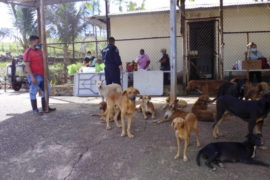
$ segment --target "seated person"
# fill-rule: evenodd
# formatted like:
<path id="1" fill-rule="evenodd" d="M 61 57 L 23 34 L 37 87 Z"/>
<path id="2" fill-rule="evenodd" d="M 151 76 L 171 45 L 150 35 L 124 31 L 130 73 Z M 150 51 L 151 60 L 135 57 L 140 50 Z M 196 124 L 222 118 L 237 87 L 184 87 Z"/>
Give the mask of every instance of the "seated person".
<path id="1" fill-rule="evenodd" d="M 257 45 L 253 42 L 252 42 L 247 45 L 248 47 L 248 52 L 245 53 L 246 59 L 247 60 L 259 60 L 264 57 L 263 56 L 261 52 L 257 50 Z M 251 82 L 255 82 L 254 79 L 255 81 L 254 77 L 256 76 L 257 82 L 261 82 L 262 80 L 262 75 L 260 71 L 252 71 L 254 72 L 249 72 L 249 79 Z"/>
<path id="2" fill-rule="evenodd" d="M 98 72 L 104 71 L 105 66 L 104 62 L 100 59 L 98 59 L 95 64 L 95 71 Z"/>
<path id="3" fill-rule="evenodd" d="M 89 58 L 90 60 L 89 66 L 91 67 L 95 67 L 95 64 L 97 59 L 94 55 L 93 57 L 90 50 L 89 52 L 88 50 L 86 58 Z"/>
<path id="4" fill-rule="evenodd" d="M 145 55 L 144 49 L 141 49 L 140 51 L 140 55 L 137 57 L 135 62 L 138 63 L 138 70 L 150 70 L 149 66 L 150 62 L 149 56 L 146 54 Z"/>
<path id="5" fill-rule="evenodd" d="M 160 70 L 165 71 L 170 71 L 170 59 L 167 53 L 166 54 L 166 49 L 161 49 L 161 59 L 159 61 L 161 65 L 160 66 Z M 164 73 L 164 83 L 166 84 L 170 84 L 169 75 L 169 73 Z"/>
<path id="6" fill-rule="evenodd" d="M 83 62 L 83 65 L 87 67 L 90 67 L 91 63 L 90 60 L 91 62 L 90 58 L 86 57 L 85 58 Z"/>

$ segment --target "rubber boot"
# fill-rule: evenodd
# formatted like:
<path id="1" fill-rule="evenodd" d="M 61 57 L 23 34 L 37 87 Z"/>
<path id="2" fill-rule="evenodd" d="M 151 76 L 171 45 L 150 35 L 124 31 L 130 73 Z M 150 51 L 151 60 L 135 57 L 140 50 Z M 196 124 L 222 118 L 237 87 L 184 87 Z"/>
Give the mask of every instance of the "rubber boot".
<path id="1" fill-rule="evenodd" d="M 45 112 L 45 107 L 46 109 L 45 104 L 45 98 L 41 98 L 41 100 L 43 112 Z M 56 108 L 52 108 L 48 107 L 50 113 L 51 112 L 56 110 Z"/>
<path id="2" fill-rule="evenodd" d="M 33 112 L 35 115 L 42 115 L 42 112 L 39 112 L 39 111 L 37 107 L 37 100 L 31 100 L 31 104 Z"/>

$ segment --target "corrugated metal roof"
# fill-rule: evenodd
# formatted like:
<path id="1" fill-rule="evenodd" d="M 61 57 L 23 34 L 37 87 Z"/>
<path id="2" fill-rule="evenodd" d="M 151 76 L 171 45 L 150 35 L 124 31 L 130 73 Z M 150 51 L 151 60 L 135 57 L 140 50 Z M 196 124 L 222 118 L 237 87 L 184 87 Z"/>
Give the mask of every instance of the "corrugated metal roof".
<path id="1" fill-rule="evenodd" d="M 110 16 L 122 16 L 133 15 L 146 14 L 161 13 L 165 13 L 169 12 L 169 8 L 167 7 L 165 8 L 163 8 L 151 10 L 147 10 L 131 11 L 123 13 L 111 13 Z M 269 2 L 264 2 L 258 1 L 260 2 L 251 1 L 247 1 L 241 0 L 243 1 L 237 1 L 227 2 L 225 1 L 223 5 L 225 7 L 223 8 L 242 6 L 251 6 L 262 5 L 266 5 L 266 4 L 270 5 L 270 0 L 267 1 Z M 189 2 L 191 3 L 186 3 L 186 9 L 189 10 L 208 9 L 215 8 L 219 8 L 220 5 L 218 0 L 216 3 L 205 3 L 201 4 L 195 3 Z"/>
<path id="2" fill-rule="evenodd" d="M 6 3 L 15 4 L 28 7 L 38 7 L 40 4 L 40 0 L 0 0 L 0 2 Z M 72 2 L 87 1 L 85 0 L 45 0 L 45 5 L 49 5 L 56 4 Z"/>

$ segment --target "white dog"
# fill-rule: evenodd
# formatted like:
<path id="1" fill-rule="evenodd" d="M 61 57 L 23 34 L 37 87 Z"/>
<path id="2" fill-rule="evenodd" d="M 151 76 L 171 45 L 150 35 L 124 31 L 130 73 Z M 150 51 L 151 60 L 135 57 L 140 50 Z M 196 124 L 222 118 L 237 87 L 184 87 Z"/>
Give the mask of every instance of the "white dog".
<path id="1" fill-rule="evenodd" d="M 99 95 L 102 97 L 102 101 L 106 100 L 106 99 L 110 93 L 115 92 L 120 92 L 120 93 L 122 92 L 122 88 L 119 84 L 115 84 L 115 83 L 109 85 L 105 85 L 103 84 L 104 80 L 100 81 L 96 81 L 95 79 L 95 83 L 99 91 Z"/>

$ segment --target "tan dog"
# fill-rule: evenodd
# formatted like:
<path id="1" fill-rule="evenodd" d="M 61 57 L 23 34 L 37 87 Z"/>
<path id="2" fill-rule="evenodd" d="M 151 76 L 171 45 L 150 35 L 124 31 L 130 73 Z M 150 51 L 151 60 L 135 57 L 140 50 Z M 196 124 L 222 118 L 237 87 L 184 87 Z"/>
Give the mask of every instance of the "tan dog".
<path id="1" fill-rule="evenodd" d="M 181 100 L 180 98 L 180 100 L 176 99 L 177 101 L 177 108 L 186 108 L 188 104 L 187 103 L 185 100 Z M 166 99 L 166 102 L 163 108 L 164 109 L 166 109 L 170 104 L 170 97 L 169 95 Z"/>
<path id="2" fill-rule="evenodd" d="M 118 84 L 112 83 L 114 84 L 104 85 L 104 80 L 100 81 L 96 81 L 95 79 L 95 84 L 98 89 L 99 93 L 102 98 L 102 101 L 106 100 L 107 96 L 108 96 L 113 92 L 120 92 L 121 94 L 122 90 L 122 87 Z"/>
<path id="3" fill-rule="evenodd" d="M 151 98 L 150 96 L 146 95 L 140 97 L 141 101 L 141 103 L 139 107 L 139 111 L 141 110 L 143 114 L 145 120 L 146 118 L 147 120 L 147 113 L 150 113 L 152 115 L 152 119 L 156 118 L 155 117 L 155 111 L 154 106 L 152 102 L 150 102 Z"/>
<path id="4" fill-rule="evenodd" d="M 196 139 L 197 147 L 199 147 L 200 146 L 199 137 L 198 121 L 196 117 L 193 113 L 189 113 L 184 119 L 180 117 L 174 119 L 171 125 L 174 129 L 175 131 L 175 135 L 177 140 L 177 144 L 178 148 L 176 156 L 173 158 L 177 159 L 180 157 L 181 147 L 181 139 L 184 139 L 185 143 L 184 153 L 183 160 L 186 161 L 188 160 L 187 153 L 187 151 L 189 143 L 190 135 L 193 129 L 195 130 L 196 135 Z"/>
<path id="5" fill-rule="evenodd" d="M 245 100 L 257 100 L 261 99 L 264 94 L 269 90 L 269 87 L 267 83 L 266 82 L 262 82 L 257 84 L 255 84 L 248 82 L 247 84 L 246 82 L 245 98 Z"/>
<path id="6" fill-rule="evenodd" d="M 197 117 L 199 121 L 212 122 L 214 122 L 215 121 L 213 112 L 208 111 L 207 108 L 208 108 L 209 96 L 207 95 L 203 95 L 198 98 L 198 99 L 192 107 L 192 113 L 194 113 Z"/>
<path id="7" fill-rule="evenodd" d="M 166 111 L 164 115 L 164 119 L 162 120 L 157 121 L 157 123 L 161 123 L 170 121 L 177 117 L 180 117 L 185 118 L 188 113 L 188 112 L 183 111 L 179 109 L 177 109 L 178 101 L 178 100 L 173 101 L 175 102 L 170 103 L 168 110 Z"/>
<path id="8" fill-rule="evenodd" d="M 134 136 L 131 132 L 131 125 L 133 117 L 134 112 L 136 107 L 135 101 L 137 96 L 140 92 L 136 89 L 132 87 L 128 87 L 123 93 L 115 92 L 111 93 L 107 98 L 107 103 L 106 128 L 107 130 L 111 128 L 109 124 L 109 120 L 110 116 L 113 112 L 113 111 L 116 105 L 120 108 L 116 112 L 114 117 L 114 121 L 117 127 L 121 127 L 118 123 L 116 119 L 121 110 L 121 112 L 122 131 L 121 136 L 125 136 L 126 134 L 125 120 L 126 114 L 128 117 L 128 122 L 127 133 L 129 138 L 133 138 Z"/>
<path id="9" fill-rule="evenodd" d="M 195 89 L 199 91 L 201 94 L 206 95 L 217 94 L 220 86 L 227 81 L 223 80 L 191 80 L 190 82 L 189 80 L 186 90 L 189 91 Z"/>

